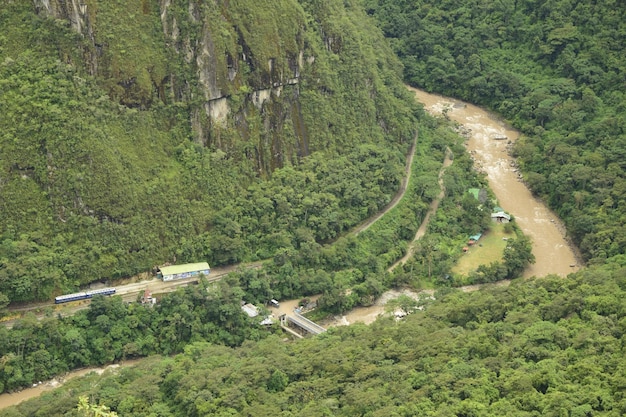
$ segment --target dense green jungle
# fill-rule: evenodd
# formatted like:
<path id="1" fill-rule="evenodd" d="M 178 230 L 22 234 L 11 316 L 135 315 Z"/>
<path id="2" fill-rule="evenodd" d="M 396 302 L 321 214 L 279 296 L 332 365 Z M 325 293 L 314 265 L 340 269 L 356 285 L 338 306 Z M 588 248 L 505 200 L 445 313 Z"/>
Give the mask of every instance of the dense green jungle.
<path id="1" fill-rule="evenodd" d="M 70 381 L 63 387 L 0 413 L 8 417 L 37 416 L 78 416 L 77 406 L 79 394 L 87 396 L 92 404 L 106 405 L 122 416 L 372 416 L 576 416 L 622 416 L 626 411 L 626 365 L 624 358 L 626 276 L 623 266 L 613 265 L 602 270 L 587 270 L 564 279 L 555 276 L 511 283 L 510 287 L 493 287 L 472 293 L 444 290 L 436 294 L 436 301 L 399 322 L 392 317 L 380 319 L 368 326 L 361 324 L 333 328 L 322 335 L 287 343 L 281 334 L 267 334 L 260 340 L 249 340 L 235 348 L 198 340 L 185 346 L 184 353 L 172 357 L 152 356 L 138 365 Z M 112 302 L 107 313 L 110 317 L 121 308 Z M 55 320 L 43 323 L 54 334 Z M 134 322 L 133 331 L 141 331 L 143 323 Z M 100 303 L 94 314 L 104 312 Z M 103 329 L 91 329 L 90 337 Z M 140 307 L 148 316 L 152 310 Z"/>
<path id="2" fill-rule="evenodd" d="M 201 282 L 163 297 L 153 309 L 119 299 L 95 297 L 89 308 L 68 317 L 26 315 L 10 329 L 0 326 L 0 391 L 13 391 L 72 369 L 147 356 L 140 364 L 68 382 L 64 387 L 0 412 L 2 416 L 73 416 L 117 414 L 121 416 L 554 416 L 620 416 L 626 414 L 626 255 L 624 251 L 624 167 L 620 144 L 625 138 L 624 3 L 557 1 L 443 2 L 391 0 L 171 1 L 0 1 L 0 125 L 0 308 L 12 301 L 43 300 L 92 282 L 129 276 L 166 262 L 209 261 L 212 266 L 267 259 L 262 269 L 241 269 L 216 283 Z M 561 215 L 590 266 L 565 278 L 548 276 L 465 293 L 450 287 L 463 283 L 448 275 L 468 228 L 485 228 L 491 220 L 466 189 L 488 187 L 446 121 L 427 117 L 401 83 L 410 84 L 487 106 L 505 117 L 524 133 L 514 148 L 529 186 Z M 403 319 L 380 318 L 373 324 L 332 328 L 318 336 L 292 342 L 275 326 L 264 328 L 241 312 L 240 303 L 322 294 L 318 305 L 329 314 L 372 303 L 385 289 L 398 286 L 438 288 L 433 299 L 396 303 L 409 314 Z M 404 254 L 438 189 L 437 176 L 448 148 L 455 158 L 444 174 L 446 194 L 425 238 L 418 242 L 414 259 L 390 273 L 385 269 Z M 349 230 L 384 207 L 399 189 L 407 153 L 416 137 L 415 160 L 406 196 L 397 207 L 358 237 Z M 521 235 L 510 244 L 528 257 L 485 266 L 477 283 L 518 277 L 530 258 L 530 242 Z"/>
<path id="3" fill-rule="evenodd" d="M 131 276 L 165 263 L 207 261 L 213 266 L 271 258 L 275 254 L 330 242 L 363 219 L 379 211 L 398 190 L 407 153 L 415 137 L 420 110 L 401 83 L 401 66 L 378 31 L 367 30 L 366 17 L 358 3 L 345 7 L 332 2 L 286 1 L 172 2 L 81 2 L 81 7 L 61 1 L 6 2 L 0 8 L 0 81 L 2 85 L 0 159 L 0 292 L 10 301 L 46 300 L 89 283 Z"/>
<path id="4" fill-rule="evenodd" d="M 464 99 L 490 108 L 502 115 L 523 133 L 513 152 L 522 166 L 527 184 L 553 208 L 566 223 L 569 234 L 579 247 L 586 261 L 599 265 L 611 257 L 623 255 L 626 249 L 626 181 L 625 177 L 626 127 L 626 7 L 622 1 L 506 0 L 498 1 L 475 0 L 463 2 L 422 0 L 411 2 L 392 0 L 363 0 L 368 14 L 373 15 L 403 63 L 406 82 L 427 90 Z"/>

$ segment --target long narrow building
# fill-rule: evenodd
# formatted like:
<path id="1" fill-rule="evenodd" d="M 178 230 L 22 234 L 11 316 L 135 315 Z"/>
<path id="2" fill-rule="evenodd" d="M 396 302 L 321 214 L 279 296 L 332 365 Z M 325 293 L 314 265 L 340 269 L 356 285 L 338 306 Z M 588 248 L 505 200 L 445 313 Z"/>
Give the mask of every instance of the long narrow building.
<path id="1" fill-rule="evenodd" d="M 202 274 L 208 276 L 210 272 L 209 264 L 205 262 L 193 263 L 160 267 L 158 275 L 164 281 L 168 281 L 188 278 Z"/>

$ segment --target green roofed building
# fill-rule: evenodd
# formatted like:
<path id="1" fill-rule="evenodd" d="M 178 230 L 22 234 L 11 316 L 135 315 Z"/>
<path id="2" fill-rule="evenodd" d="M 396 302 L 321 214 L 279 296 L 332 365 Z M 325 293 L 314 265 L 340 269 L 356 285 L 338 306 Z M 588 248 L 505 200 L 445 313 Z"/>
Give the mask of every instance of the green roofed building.
<path id="1" fill-rule="evenodd" d="M 482 237 L 482 233 L 478 233 L 469 237 L 470 240 L 475 242 L 479 240 Z"/>
<path id="2" fill-rule="evenodd" d="M 207 262 L 200 262 L 202 263 L 181 264 L 183 265 L 164 266 L 159 268 L 159 276 L 165 281 L 169 281 L 178 279 L 182 279 L 189 278 L 201 274 L 208 276 L 210 272 L 210 268 Z"/>

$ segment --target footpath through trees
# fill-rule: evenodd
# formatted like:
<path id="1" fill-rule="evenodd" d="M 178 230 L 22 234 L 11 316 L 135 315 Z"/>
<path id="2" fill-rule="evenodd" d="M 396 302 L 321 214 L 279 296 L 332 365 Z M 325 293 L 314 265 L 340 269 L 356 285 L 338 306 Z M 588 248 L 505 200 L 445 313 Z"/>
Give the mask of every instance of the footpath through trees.
<path id="1" fill-rule="evenodd" d="M 413 256 L 415 248 L 414 243 L 425 235 L 428 226 L 432 217 L 436 212 L 442 199 L 445 195 L 445 189 L 443 181 L 443 174 L 445 173 L 445 169 L 451 165 L 453 161 L 452 151 L 448 147 L 446 150 L 446 154 L 443 165 L 438 174 L 438 183 L 440 188 L 440 192 L 437 196 L 431 203 L 427 213 L 417 231 L 413 240 L 409 246 L 407 252 L 404 256 L 389 267 L 387 271 L 392 272 L 396 267 L 405 263 Z"/>

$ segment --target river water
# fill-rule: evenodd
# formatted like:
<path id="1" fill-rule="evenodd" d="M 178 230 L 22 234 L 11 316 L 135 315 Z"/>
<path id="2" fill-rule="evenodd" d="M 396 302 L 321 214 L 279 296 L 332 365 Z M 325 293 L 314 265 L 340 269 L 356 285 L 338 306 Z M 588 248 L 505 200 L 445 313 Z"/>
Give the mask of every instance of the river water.
<path id="1" fill-rule="evenodd" d="M 524 277 L 543 276 L 554 274 L 564 277 L 580 268 L 576 250 L 566 239 L 565 229 L 559 218 L 539 200 L 533 196 L 520 177 L 514 159 L 508 155 L 508 145 L 518 139 L 520 133 L 513 129 L 493 114 L 477 106 L 454 99 L 433 94 L 417 89 L 408 87 L 431 115 L 440 116 L 445 111 L 447 117 L 461 125 L 467 134 L 466 148 L 473 155 L 476 167 L 486 173 L 490 187 L 498 200 L 499 205 L 514 216 L 522 231 L 532 239 L 536 262 L 525 270 Z M 327 320 L 323 325 L 329 326 L 347 325 L 358 322 L 370 324 L 380 315 L 385 313 L 385 302 L 401 294 L 393 290 L 384 294 L 373 306 L 356 308 L 344 314 Z M 461 287 L 462 291 L 468 292 L 478 290 L 481 285 Z M 406 290 L 402 294 L 416 298 L 418 293 Z M 490 285 L 507 285 L 507 281 Z"/>
<path id="2" fill-rule="evenodd" d="M 500 206 L 513 215 L 523 232 L 532 238 L 536 263 L 528 267 L 524 273 L 524 277 L 540 277 L 552 274 L 564 276 L 579 269 L 575 248 L 570 245 L 565 236 L 565 229 L 560 219 L 539 200 L 534 197 L 522 181 L 515 167 L 515 160 L 508 155 L 507 146 L 519 137 L 519 133 L 491 113 L 477 106 L 454 99 L 427 93 L 421 90 L 410 88 L 428 112 L 435 116 L 441 115 L 445 109 L 447 117 L 463 126 L 464 130 L 468 132 L 467 149 L 473 155 L 476 167 L 485 172 L 490 186 L 497 198 Z M 420 293 L 408 290 L 390 290 L 384 294 L 371 307 L 357 307 L 342 315 L 330 318 L 321 323 L 325 327 L 348 325 L 358 322 L 368 324 L 372 323 L 382 314 L 386 313 L 385 303 L 389 300 L 403 294 L 417 299 Z M 299 304 L 297 299 L 281 303 L 280 314 L 289 313 Z M 478 290 L 482 285 L 473 285 L 460 288 L 466 292 Z M 507 285 L 507 281 L 490 285 Z M 423 291 L 432 297 L 433 291 Z M 421 238 L 422 233 L 417 235 L 416 239 Z"/>
<path id="3" fill-rule="evenodd" d="M 520 133 L 508 126 L 494 115 L 477 106 L 454 99 L 427 93 L 421 90 L 410 88 L 428 112 L 434 115 L 441 115 L 445 109 L 447 117 L 463 126 L 469 133 L 466 145 L 468 150 L 474 157 L 476 166 L 487 174 L 489 185 L 498 199 L 499 205 L 514 216 L 522 231 L 533 239 L 533 253 L 536 258 L 536 263 L 528 267 L 523 276 L 527 277 L 554 274 L 564 276 L 579 269 L 579 264 L 575 251 L 565 238 L 565 229 L 557 216 L 539 200 L 534 197 L 520 179 L 513 160 L 507 153 L 508 142 L 515 142 Z M 360 307 L 321 324 L 328 326 L 346 325 L 358 322 L 369 324 L 385 311 L 384 305 L 389 298 L 397 297 L 401 292 L 389 291 L 371 307 Z M 53 380 L 16 393 L 0 395 L 0 410 L 37 396 L 43 392 L 55 388 L 70 379 L 93 371 L 102 373 L 107 368 L 91 368 L 72 372 L 60 380 Z M 290 313 L 298 304 L 299 300 L 290 300 L 282 303 L 274 314 Z M 417 292 L 403 291 L 405 295 L 417 297 Z"/>
<path id="4" fill-rule="evenodd" d="M 521 179 L 515 165 L 514 159 L 508 155 L 507 146 L 519 137 L 519 132 L 513 129 L 493 114 L 477 106 L 454 99 L 427 93 L 418 89 L 410 88 L 428 112 L 434 115 L 441 115 L 445 109 L 447 117 L 463 126 L 469 133 L 466 145 L 469 152 L 473 155 L 476 167 L 486 173 L 490 186 L 497 198 L 500 206 L 513 215 L 516 221 L 524 233 L 532 238 L 536 263 L 528 267 L 524 273 L 524 277 L 541 276 L 556 274 L 564 277 L 579 269 L 579 262 L 575 250 L 566 239 L 564 226 L 558 217 L 541 201 L 534 197 Z"/>
<path id="5" fill-rule="evenodd" d="M 53 379 L 22 390 L 18 392 L 0 394 L 0 411 L 8 407 L 19 404 L 23 401 L 37 397 L 46 391 L 48 391 L 61 386 L 71 379 L 86 375 L 92 372 L 100 374 L 108 370 L 114 370 L 121 367 L 134 365 L 143 359 L 134 359 L 123 361 L 117 364 L 113 364 L 103 367 L 96 367 L 80 369 L 70 372 L 61 377 L 58 377 Z"/>

